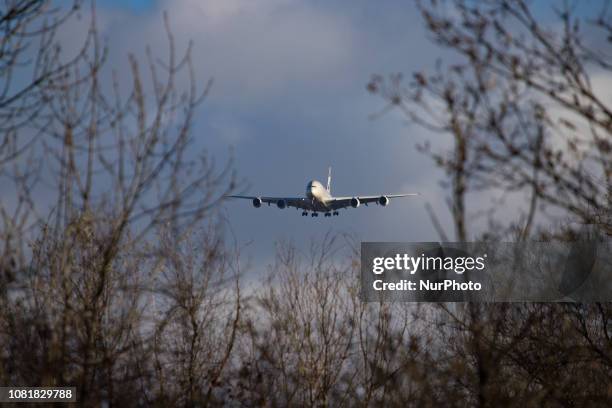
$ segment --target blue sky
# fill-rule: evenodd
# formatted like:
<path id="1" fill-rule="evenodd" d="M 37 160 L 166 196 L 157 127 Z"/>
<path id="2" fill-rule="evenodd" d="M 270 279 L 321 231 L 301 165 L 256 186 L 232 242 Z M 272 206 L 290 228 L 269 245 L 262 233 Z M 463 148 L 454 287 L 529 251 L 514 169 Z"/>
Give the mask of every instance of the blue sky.
<path id="1" fill-rule="evenodd" d="M 329 232 L 349 233 L 364 241 L 418 241 L 438 239 L 423 208 L 426 202 L 431 202 L 448 222 L 444 191 L 436 184 L 442 175 L 427 158 L 415 151 L 414 144 L 425 137 L 421 129 L 408 126 L 401 115 L 393 113 L 376 120 L 369 117 L 383 106 L 383 102 L 366 91 L 365 87 L 372 74 L 414 70 L 430 66 L 439 55 L 430 47 L 414 9 L 398 2 L 374 5 L 366 1 L 358 1 L 348 8 L 339 3 L 274 0 L 255 2 L 236 0 L 221 2 L 182 0 L 124 5 L 114 1 L 101 3 L 99 20 L 110 49 L 109 64 L 121 68 L 126 66 L 129 51 L 141 57 L 147 44 L 162 55 L 165 44 L 161 12 L 166 9 L 178 44 L 183 46 L 193 39 L 195 65 L 201 83 L 212 77 L 215 81 L 209 97 L 200 108 L 193 131 L 197 146 L 205 148 L 221 162 L 233 148 L 237 173 L 249 183 L 247 194 L 302 196 L 309 179 L 325 180 L 329 164 L 333 167 L 332 191 L 339 195 L 420 192 L 422 197 L 393 201 L 387 209 L 376 206 L 344 212 L 334 219 L 303 217 L 295 209 L 279 210 L 275 207 L 255 209 L 246 201 L 228 202 L 223 209 L 240 244 L 250 243 L 245 251 L 258 266 L 272 258 L 277 240 L 290 239 L 300 246 Z"/>
<path id="2" fill-rule="evenodd" d="M 248 182 L 249 188 L 244 192 L 253 195 L 303 195 L 306 183 L 311 179 L 325 180 L 328 165 L 333 166 L 332 191 L 338 195 L 419 192 L 421 197 L 394 201 L 386 209 L 376 206 L 344 212 L 332 219 L 303 217 L 294 209 L 279 210 L 274 207 L 255 209 L 246 201 L 228 202 L 223 209 L 240 244 L 248 245 L 244 252 L 259 266 L 272 260 L 276 240 L 289 239 L 301 246 L 328 233 L 349 233 L 364 241 L 426 241 L 439 239 L 425 211 L 426 202 L 433 206 L 451 237 L 452 228 L 445 200 L 447 193 L 437 183 L 445 177 L 429 159 L 416 151 L 415 143 L 428 139 L 436 146 L 447 146 L 450 139 L 408 124 L 400 114 L 393 112 L 375 120 L 369 118 L 383 106 L 382 100 L 367 93 L 365 86 L 372 74 L 407 73 L 431 68 L 437 58 L 453 58 L 432 44 L 412 3 L 401 1 L 374 2 L 363 0 L 344 2 L 275 0 L 229 0 L 221 1 L 199 0 L 106 0 L 99 2 L 99 27 L 107 39 L 110 52 L 108 64 L 122 71 L 127 65 L 128 52 L 143 58 L 145 45 L 162 57 L 165 43 L 161 12 L 167 11 L 177 43 L 182 47 L 193 39 L 195 64 L 200 84 L 214 78 L 213 91 L 198 112 L 193 132 L 197 147 L 206 149 L 219 161 L 224 161 L 233 148 L 237 173 Z M 489 198 L 482 196 L 475 199 L 484 205 Z"/>
<path id="3" fill-rule="evenodd" d="M 155 6 L 156 1 L 152 0 L 102 0 L 97 3 L 104 7 L 114 7 L 127 9 L 133 11 L 143 11 L 152 10 Z"/>

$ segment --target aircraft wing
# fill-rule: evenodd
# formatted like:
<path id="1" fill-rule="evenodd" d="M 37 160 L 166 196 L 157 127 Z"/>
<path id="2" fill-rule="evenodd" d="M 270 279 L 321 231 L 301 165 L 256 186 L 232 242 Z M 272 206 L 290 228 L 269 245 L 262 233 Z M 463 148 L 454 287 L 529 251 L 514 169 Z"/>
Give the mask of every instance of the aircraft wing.
<path id="1" fill-rule="evenodd" d="M 247 199 L 253 201 L 255 204 L 255 200 L 261 200 L 261 203 L 267 203 L 268 205 L 272 204 L 277 205 L 280 209 L 279 203 L 284 204 L 288 207 L 293 207 L 306 210 L 312 210 L 312 200 L 302 197 L 265 197 L 247 196 L 231 195 L 226 197 L 230 198 L 234 198 Z"/>
<path id="2" fill-rule="evenodd" d="M 336 197 L 332 200 L 326 203 L 328 206 L 335 210 L 338 209 L 350 207 L 352 206 L 352 200 L 356 197 L 359 201 L 359 205 L 364 204 L 372 203 L 376 203 L 380 204 L 380 200 L 383 198 L 389 199 L 410 196 L 417 196 L 419 193 L 407 193 L 405 194 L 396 194 L 386 195 L 366 196 L 342 197 Z M 389 201 L 385 201 L 385 205 Z"/>

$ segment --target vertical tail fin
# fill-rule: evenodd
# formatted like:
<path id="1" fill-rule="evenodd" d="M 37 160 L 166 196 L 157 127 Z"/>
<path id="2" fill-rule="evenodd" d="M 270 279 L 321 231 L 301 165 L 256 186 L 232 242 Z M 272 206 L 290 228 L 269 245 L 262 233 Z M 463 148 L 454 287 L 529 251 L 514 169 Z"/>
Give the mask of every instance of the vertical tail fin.
<path id="1" fill-rule="evenodd" d="M 331 171 L 332 169 L 330 165 L 328 172 L 327 186 L 327 190 L 330 194 L 331 192 Z"/>

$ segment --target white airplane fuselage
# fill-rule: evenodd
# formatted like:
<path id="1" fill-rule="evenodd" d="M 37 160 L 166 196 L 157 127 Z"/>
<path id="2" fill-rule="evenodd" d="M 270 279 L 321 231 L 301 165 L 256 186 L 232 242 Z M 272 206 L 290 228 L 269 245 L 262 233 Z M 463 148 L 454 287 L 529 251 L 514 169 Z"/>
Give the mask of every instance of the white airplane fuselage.
<path id="1" fill-rule="evenodd" d="M 323 207 L 327 207 L 327 202 L 333 198 L 330 193 L 324 185 L 320 182 L 316 180 L 312 180 L 307 184 L 306 191 L 306 197 L 311 199 L 319 204 Z"/>

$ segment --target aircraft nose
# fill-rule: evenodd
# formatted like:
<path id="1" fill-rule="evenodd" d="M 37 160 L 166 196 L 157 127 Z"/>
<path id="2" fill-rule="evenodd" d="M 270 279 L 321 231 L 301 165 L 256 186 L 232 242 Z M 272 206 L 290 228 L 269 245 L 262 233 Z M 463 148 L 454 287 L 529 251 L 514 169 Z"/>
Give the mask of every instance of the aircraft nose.
<path id="1" fill-rule="evenodd" d="M 306 195 L 310 198 L 314 197 L 313 196 L 314 185 L 313 187 L 313 185 L 308 185 L 306 191 Z"/>

